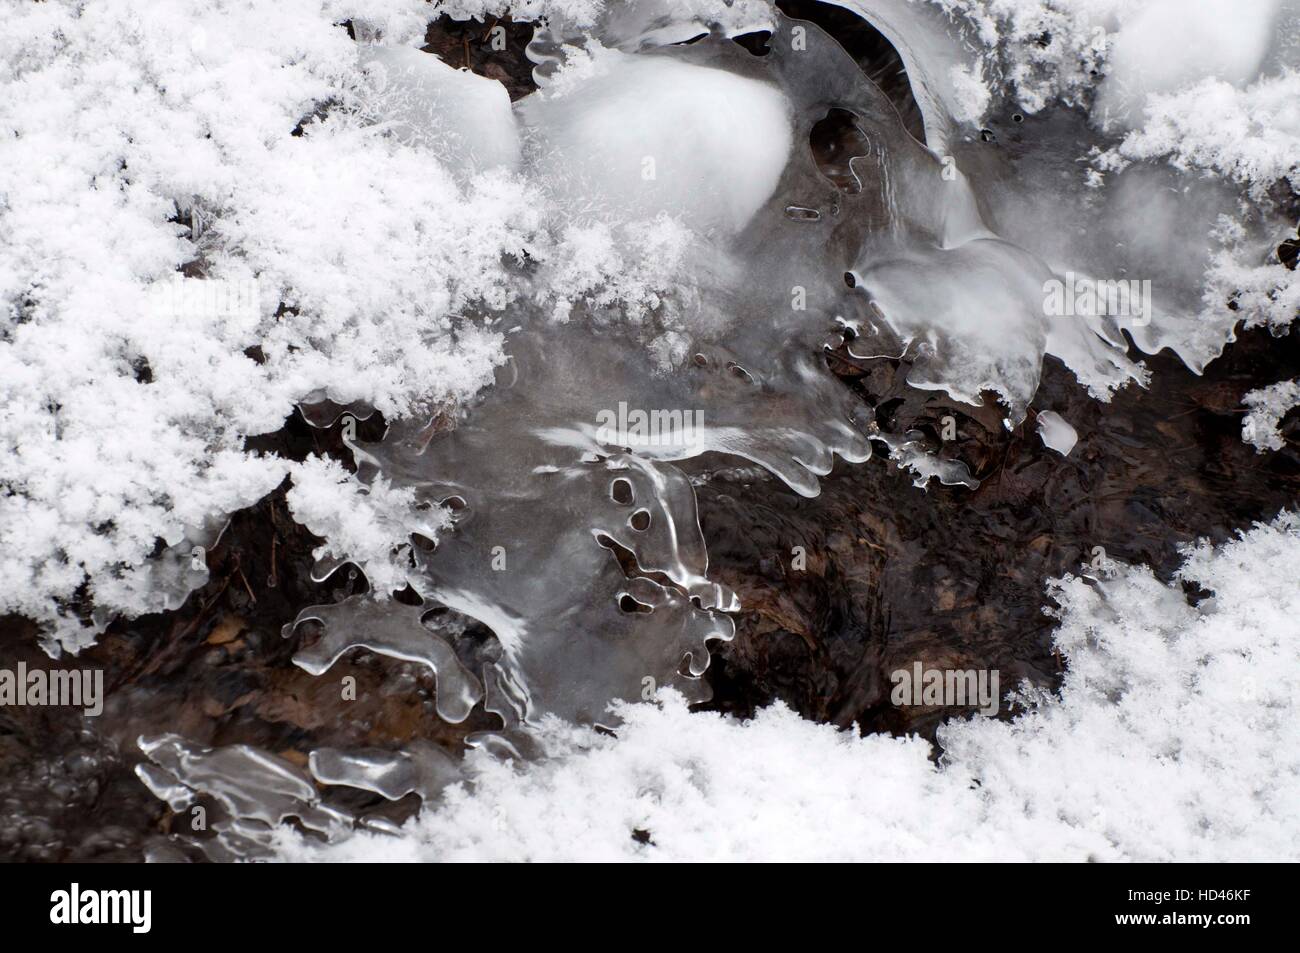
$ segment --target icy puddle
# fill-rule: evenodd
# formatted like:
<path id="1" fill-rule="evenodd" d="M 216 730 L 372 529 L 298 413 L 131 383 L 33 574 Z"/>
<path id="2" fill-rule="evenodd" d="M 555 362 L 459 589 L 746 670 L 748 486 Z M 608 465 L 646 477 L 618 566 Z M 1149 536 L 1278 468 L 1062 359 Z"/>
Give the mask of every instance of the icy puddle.
<path id="1" fill-rule="evenodd" d="M 926 143 L 910 135 L 891 99 L 816 25 L 775 14 L 763 56 L 731 40 L 754 25 L 717 28 L 656 16 L 654 3 L 611 15 L 592 33 L 539 30 L 530 48 L 539 89 L 512 107 L 502 88 L 409 50 L 366 49 L 393 134 L 432 143 L 459 169 L 510 168 L 542 184 L 563 228 L 601 226 L 611 252 L 638 254 L 621 229 L 686 229 L 677 285 L 639 324 L 616 320 L 622 302 L 593 300 L 559 319 L 545 302 L 516 305 L 500 316 L 509 359 L 476 402 L 430 419 L 397 420 L 377 443 L 356 438 L 354 415 L 327 401 L 301 408 L 314 427 L 343 427 L 362 481 L 404 540 L 387 563 L 360 565 L 370 580 L 414 593 L 401 601 L 364 595 L 305 609 L 284 635 L 310 619 L 322 632 L 294 661 L 320 675 L 353 646 L 427 665 L 437 673 L 437 716 L 459 724 L 480 704 L 504 725 L 469 740 L 506 756 L 535 757 L 534 728 L 549 717 L 618 729 L 611 702 L 639 700 L 667 685 L 693 701 L 706 701 L 710 645 L 732 638 L 740 599 L 712 578 L 693 485 L 678 463 L 707 454 L 759 466 L 808 498 L 837 458 L 861 465 L 876 451 L 914 472 L 917 484 L 977 485 L 967 466 L 920 433 L 880 431 L 872 411 L 827 369 L 826 351 L 904 360 L 912 387 L 940 391 L 972 406 L 997 400 L 1005 428 L 1021 423 L 1035 395 L 1045 354 L 1059 358 L 1098 398 L 1147 375 L 1128 355 L 1124 331 L 1147 352 L 1170 346 L 1193 368 L 1215 356 L 1227 334 L 1200 321 L 1202 274 L 1212 243 L 1166 250 L 1121 239 L 1154 217 L 1158 234 L 1207 235 L 1205 223 L 1237 203 L 1229 189 L 1134 165 L 1100 194 L 1053 184 L 1093 133 L 1064 115 L 1044 138 L 1063 150 L 996 160 L 979 149 L 979 127 L 959 120 L 950 77 L 964 55 L 934 17 L 900 2 L 858 4 L 902 54 L 925 125 Z M 315 751 L 305 769 L 248 747 L 202 750 L 170 735 L 144 740 L 143 782 L 179 810 L 201 791 L 224 808 L 204 849 L 219 857 L 259 857 L 288 817 L 331 842 L 348 837 L 357 819 L 322 802 L 322 785 L 430 798 L 459 775 L 455 760 L 430 745 L 402 751 Z M 1077 436 L 1069 421 L 1046 412 L 1037 418 L 1044 444 L 1068 455 Z M 461 616 L 486 624 L 497 640 L 489 647 L 464 641 Z M 322 579 L 356 554 L 331 549 L 318 567 Z"/>

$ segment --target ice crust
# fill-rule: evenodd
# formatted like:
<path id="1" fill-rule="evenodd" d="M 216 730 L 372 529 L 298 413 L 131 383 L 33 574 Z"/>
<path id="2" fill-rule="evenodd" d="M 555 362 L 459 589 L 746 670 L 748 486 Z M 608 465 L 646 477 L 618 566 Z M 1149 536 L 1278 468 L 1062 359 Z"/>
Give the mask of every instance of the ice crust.
<path id="1" fill-rule="evenodd" d="M 1038 432 L 1045 446 L 1057 451 L 1064 456 L 1068 456 L 1078 439 L 1078 434 L 1072 425 L 1058 414 L 1052 411 L 1044 410 L 1037 413 Z"/>

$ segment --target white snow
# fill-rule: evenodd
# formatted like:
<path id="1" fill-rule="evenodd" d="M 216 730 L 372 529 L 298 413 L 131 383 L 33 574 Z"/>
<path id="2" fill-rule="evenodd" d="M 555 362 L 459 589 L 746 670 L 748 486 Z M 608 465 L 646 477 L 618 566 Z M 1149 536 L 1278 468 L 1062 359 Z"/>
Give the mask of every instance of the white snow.
<path id="1" fill-rule="evenodd" d="M 695 236 L 677 219 L 663 212 L 653 219 L 614 224 L 597 221 L 565 224 L 557 247 L 544 261 L 544 276 L 541 282 L 556 318 L 566 321 L 575 304 L 581 301 L 597 309 L 619 308 L 623 318 L 634 320 L 667 303 L 661 293 L 682 270 Z M 670 316 L 662 313 L 659 320 L 666 321 Z"/>
<path id="2" fill-rule="evenodd" d="M 992 96 L 984 80 L 982 63 L 977 62 L 974 68 L 963 66 L 950 67 L 949 76 L 955 95 L 953 114 L 954 118 L 961 121 L 978 124 L 983 118 L 988 109 Z"/>
<path id="3" fill-rule="evenodd" d="M 375 96 L 370 108 L 392 135 L 407 144 L 428 144 L 440 162 L 455 173 L 463 175 L 494 168 L 516 169 L 520 160 L 519 136 L 507 91 L 501 83 L 449 65 L 412 47 L 362 47 L 360 57 Z"/>
<path id="4" fill-rule="evenodd" d="M 1118 168 L 1128 161 L 1166 158 L 1178 168 L 1210 170 L 1251 187 L 1259 195 L 1277 180 L 1288 180 L 1294 189 L 1300 190 L 1300 73 L 1289 71 L 1279 76 L 1264 78 L 1244 89 L 1211 77 L 1176 92 L 1150 95 L 1143 125 L 1127 134 L 1098 164 L 1104 168 Z"/>
<path id="5" fill-rule="evenodd" d="M 405 826 L 403 839 L 362 835 L 321 851 L 286 831 L 280 839 L 284 858 L 340 860 L 997 860 L 1200 861 L 1300 859 L 1300 590 L 1288 568 L 1300 564 L 1300 516 L 1288 513 L 1216 549 L 1204 543 L 1190 550 L 1180 576 L 1214 592 L 1196 608 L 1189 604 L 1178 581 L 1162 584 L 1146 568 L 1125 568 L 1104 584 L 1068 577 L 1052 587 L 1062 621 L 1054 640 L 1069 663 L 1060 696 L 1030 696 L 1030 708 L 1010 722 L 981 718 L 950 723 L 939 733 L 944 753 L 938 769 L 929 761 L 930 745 L 916 738 L 865 737 L 803 720 L 779 704 L 744 722 L 714 714 L 691 714 L 677 696 L 661 695 L 657 703 L 624 706 L 617 740 L 553 723 L 545 737 L 551 759 L 519 769 L 478 751 L 470 756 L 472 783 L 454 786 L 441 804 Z M 653 847 L 633 840 L 633 830 L 649 831 Z"/>
<path id="6" fill-rule="evenodd" d="M 522 20 L 535 20 L 545 17 L 559 20 L 576 27 L 591 27 L 605 11 L 607 0 L 436 0 L 435 9 L 428 12 L 428 20 L 443 12 L 458 20 L 474 18 L 486 21 L 490 18 L 511 15 Z"/>
<path id="7" fill-rule="evenodd" d="M 606 33 L 634 42 L 648 36 L 669 43 L 688 39 L 716 25 L 729 35 L 769 28 L 772 17 L 768 0 L 599 0 L 436 0 L 436 13 L 444 12 L 456 19 L 475 18 L 487 22 L 491 18 L 510 15 L 517 20 L 537 21 L 543 19 L 559 32 L 588 30 L 600 25 Z"/>
<path id="8" fill-rule="evenodd" d="M 365 567 L 372 593 L 384 594 L 404 586 L 406 581 L 399 562 L 405 555 L 394 547 L 394 541 L 407 539 L 410 533 L 417 532 L 433 541 L 449 521 L 441 507 L 418 512 L 414 491 L 408 488 L 394 490 L 382 477 L 365 487 L 337 461 L 311 456 L 294 470 L 292 488 L 288 491 L 287 500 L 296 520 L 326 541 L 314 554 L 318 559 L 355 560 Z"/>
<path id="9" fill-rule="evenodd" d="M 1105 64 L 1111 36 L 1117 27 L 1117 19 L 1127 12 L 1140 10 L 1145 0 L 928 0 L 953 17 L 955 27 L 966 26 L 965 35 L 985 49 L 987 81 L 1011 89 L 1021 110 L 1035 114 L 1056 99 L 1074 105 L 1087 101 Z"/>
<path id="10" fill-rule="evenodd" d="M 1234 323 L 1239 316 L 1243 328 L 1267 328 L 1275 335 L 1283 335 L 1300 314 L 1300 272 L 1289 269 L 1277 260 L 1273 241 L 1268 248 L 1259 248 L 1256 243 L 1242 240 L 1239 226 L 1234 223 L 1221 222 L 1222 232 L 1229 236 L 1229 245 L 1212 256 L 1206 279 L 1206 301 L 1215 303 L 1230 300 L 1237 302 L 1237 311 L 1230 313 L 1228 323 Z M 1216 309 L 1220 325 L 1224 323 L 1222 309 Z"/>
<path id="11" fill-rule="evenodd" d="M 1300 8 L 1293 0 L 1020 0 L 929 0 L 953 16 L 955 25 L 983 44 L 987 67 L 979 78 L 1010 90 L 1020 108 L 1033 114 L 1055 101 L 1088 107 L 1094 121 L 1124 136 L 1112 155 L 1111 165 L 1126 160 L 1168 157 L 1181 167 L 1205 168 L 1264 189 L 1275 180 L 1295 175 L 1300 142 L 1300 113 L 1294 39 Z"/>
<path id="12" fill-rule="evenodd" d="M 1300 405 L 1300 379 L 1280 382 L 1248 392 L 1242 400 L 1250 410 L 1243 421 L 1243 440 L 1255 447 L 1259 454 L 1269 450 L 1280 450 L 1286 446 L 1278 425 L 1289 410 Z"/>

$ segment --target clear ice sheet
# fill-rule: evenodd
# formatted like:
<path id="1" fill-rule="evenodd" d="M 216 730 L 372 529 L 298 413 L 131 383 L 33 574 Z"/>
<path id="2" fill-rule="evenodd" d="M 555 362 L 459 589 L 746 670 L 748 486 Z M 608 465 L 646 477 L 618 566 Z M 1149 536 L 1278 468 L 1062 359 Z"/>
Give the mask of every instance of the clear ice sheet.
<path id="1" fill-rule="evenodd" d="M 296 819 L 303 828 L 329 841 L 345 836 L 353 829 L 353 818 L 324 804 L 310 774 L 281 758 L 248 745 L 231 745 L 213 749 L 195 745 L 172 733 L 138 739 L 139 747 L 149 760 L 137 766 L 136 775 L 158 798 L 167 801 L 172 810 L 195 819 L 200 794 L 213 800 L 218 811 L 201 825 L 216 836 L 202 840 L 202 849 L 213 861 L 269 857 L 274 834 L 288 819 Z"/>

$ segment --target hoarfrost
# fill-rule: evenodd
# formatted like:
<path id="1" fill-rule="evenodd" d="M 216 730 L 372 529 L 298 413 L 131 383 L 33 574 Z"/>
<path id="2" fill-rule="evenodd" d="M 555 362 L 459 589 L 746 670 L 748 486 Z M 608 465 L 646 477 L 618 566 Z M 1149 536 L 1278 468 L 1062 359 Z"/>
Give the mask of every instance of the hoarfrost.
<path id="1" fill-rule="evenodd" d="M 1267 450 L 1281 450 L 1286 445 L 1279 426 L 1282 419 L 1290 410 L 1300 405 L 1300 379 L 1279 382 L 1267 387 L 1249 391 L 1243 399 L 1249 410 L 1243 421 L 1243 440 L 1256 447 L 1257 452 L 1263 453 Z"/>

